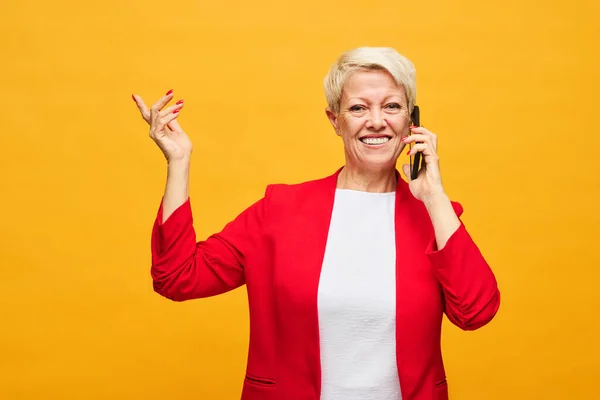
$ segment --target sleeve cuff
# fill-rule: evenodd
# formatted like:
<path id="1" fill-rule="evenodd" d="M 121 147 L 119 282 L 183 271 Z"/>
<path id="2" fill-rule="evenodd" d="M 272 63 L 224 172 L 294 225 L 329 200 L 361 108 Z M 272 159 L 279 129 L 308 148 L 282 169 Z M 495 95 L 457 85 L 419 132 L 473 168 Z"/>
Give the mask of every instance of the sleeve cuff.
<path id="1" fill-rule="evenodd" d="M 170 244 L 174 239 L 179 237 L 193 225 L 193 219 L 190 198 L 188 197 L 185 202 L 181 205 L 163 222 L 163 204 L 164 198 L 162 199 L 157 213 L 155 225 L 158 242 L 161 249 Z"/>
<path id="2" fill-rule="evenodd" d="M 447 241 L 444 247 L 440 251 L 437 247 L 437 242 L 435 237 L 431 240 L 426 249 L 426 255 L 433 259 L 444 259 L 446 254 L 451 254 L 456 251 L 457 247 L 459 247 L 463 244 L 471 240 L 470 236 L 466 230 L 464 223 L 461 221 L 460 225 Z"/>
<path id="3" fill-rule="evenodd" d="M 185 202 L 176 209 L 174 211 L 167 219 L 167 220 L 163 222 L 163 214 L 164 196 L 161 200 L 157 214 L 157 225 L 162 228 L 175 224 L 179 221 L 183 220 L 187 220 L 192 217 L 191 204 L 190 198 L 188 197 Z"/>

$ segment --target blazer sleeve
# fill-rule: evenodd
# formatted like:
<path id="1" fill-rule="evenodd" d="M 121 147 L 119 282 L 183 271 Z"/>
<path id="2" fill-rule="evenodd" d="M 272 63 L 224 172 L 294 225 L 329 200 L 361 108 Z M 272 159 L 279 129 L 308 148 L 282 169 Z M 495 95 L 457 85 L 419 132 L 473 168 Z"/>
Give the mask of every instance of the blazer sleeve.
<path id="1" fill-rule="evenodd" d="M 151 242 L 151 253 L 152 257 L 151 272 L 154 291 L 165 297 L 174 301 L 181 301 L 217 295 L 234 289 L 245 284 L 245 254 L 261 240 L 264 225 L 267 194 L 271 191 L 269 186 L 264 197 L 246 209 L 220 231 L 201 241 L 197 241 L 193 223 L 190 199 L 173 212 L 166 221 L 162 222 L 163 203 L 162 200 L 152 229 Z"/>
<path id="2" fill-rule="evenodd" d="M 426 253 L 434 268 L 435 273 L 441 285 L 444 297 L 446 315 L 453 324 L 464 330 L 475 330 L 485 325 L 492 320 L 499 308 L 500 302 L 500 294 L 495 276 L 493 272 L 465 227 L 462 220 L 460 226 L 449 239 L 443 249 L 438 250 L 435 239 L 431 241 L 427 249 Z M 451 202 L 458 217 L 462 214 L 462 207 L 459 203 Z"/>

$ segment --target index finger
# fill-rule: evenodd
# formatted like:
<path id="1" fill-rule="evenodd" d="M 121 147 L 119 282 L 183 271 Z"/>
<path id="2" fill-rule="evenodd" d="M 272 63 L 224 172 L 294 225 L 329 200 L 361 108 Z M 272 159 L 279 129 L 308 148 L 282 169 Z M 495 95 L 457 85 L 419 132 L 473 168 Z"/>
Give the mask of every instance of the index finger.
<path id="1" fill-rule="evenodd" d="M 418 133 L 414 133 L 409 136 L 404 137 L 402 140 L 404 143 L 415 142 L 424 142 L 429 140 L 433 137 L 430 135 Z"/>
<path id="2" fill-rule="evenodd" d="M 437 135 L 425 128 L 421 126 L 419 127 L 412 127 L 410 128 L 411 134 L 411 136 L 416 136 L 418 141 L 419 138 L 430 137 L 435 147 L 437 148 Z"/>
<path id="3" fill-rule="evenodd" d="M 411 132 L 419 134 L 430 134 L 432 133 L 422 126 L 412 126 L 409 128 Z"/>
<path id="4" fill-rule="evenodd" d="M 150 121 L 150 112 L 148 108 L 141 97 L 134 94 L 133 93 L 132 98 L 136 104 L 144 120 L 148 122 Z"/>

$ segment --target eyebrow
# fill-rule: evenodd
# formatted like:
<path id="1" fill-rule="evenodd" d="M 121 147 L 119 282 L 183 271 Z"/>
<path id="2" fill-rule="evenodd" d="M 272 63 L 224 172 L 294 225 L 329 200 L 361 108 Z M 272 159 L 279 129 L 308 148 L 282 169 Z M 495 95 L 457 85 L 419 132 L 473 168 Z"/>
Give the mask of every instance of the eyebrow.
<path id="1" fill-rule="evenodd" d="M 399 95 L 387 95 L 383 100 L 383 102 L 385 102 L 389 100 L 391 98 L 399 98 L 401 103 L 405 103 L 404 99 Z M 352 97 L 347 100 L 349 102 L 359 100 L 365 103 L 369 103 L 370 102 L 366 99 L 361 97 Z"/>

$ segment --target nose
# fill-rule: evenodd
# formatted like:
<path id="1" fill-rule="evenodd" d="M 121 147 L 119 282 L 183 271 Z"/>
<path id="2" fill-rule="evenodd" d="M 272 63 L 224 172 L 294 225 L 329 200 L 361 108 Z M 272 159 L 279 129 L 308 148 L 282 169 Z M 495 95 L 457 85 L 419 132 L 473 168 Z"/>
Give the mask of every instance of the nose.
<path id="1" fill-rule="evenodd" d="M 367 122 L 367 126 L 366 127 L 371 129 L 378 130 L 382 129 L 385 125 L 385 121 L 383 117 L 382 113 L 377 110 L 375 110 L 371 112 L 370 117 Z"/>

